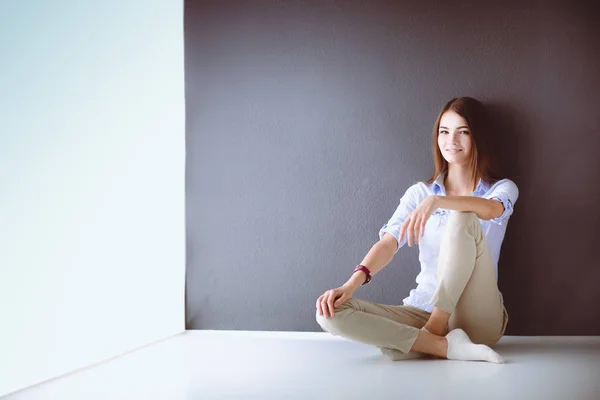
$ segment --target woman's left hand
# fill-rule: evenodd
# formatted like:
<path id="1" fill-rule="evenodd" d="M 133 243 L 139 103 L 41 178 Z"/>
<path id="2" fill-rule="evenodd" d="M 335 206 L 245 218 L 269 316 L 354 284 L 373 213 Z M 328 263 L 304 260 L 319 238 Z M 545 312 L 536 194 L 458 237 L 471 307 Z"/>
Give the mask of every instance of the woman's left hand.
<path id="1" fill-rule="evenodd" d="M 437 202 L 438 196 L 432 195 L 424 199 L 414 211 L 409 214 L 401 228 L 399 238 L 401 242 L 407 233 L 407 240 L 410 248 L 414 244 L 418 244 L 419 238 L 424 235 L 425 227 L 427 221 L 435 210 L 438 208 Z"/>

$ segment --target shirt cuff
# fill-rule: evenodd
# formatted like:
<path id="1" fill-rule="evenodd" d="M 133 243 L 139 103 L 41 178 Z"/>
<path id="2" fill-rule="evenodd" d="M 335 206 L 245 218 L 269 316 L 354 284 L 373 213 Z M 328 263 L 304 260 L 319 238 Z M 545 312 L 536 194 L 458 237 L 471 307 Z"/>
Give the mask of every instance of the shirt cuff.
<path id="1" fill-rule="evenodd" d="M 381 240 L 386 232 L 392 235 L 396 240 L 398 245 L 394 254 L 396 254 L 399 250 L 401 246 L 399 239 L 399 234 L 396 230 L 392 229 L 386 224 L 379 230 L 379 239 Z"/>
<path id="2" fill-rule="evenodd" d="M 508 197 L 504 195 L 499 195 L 490 198 L 490 199 L 498 201 L 504 206 L 504 211 L 499 217 L 493 218 L 489 220 L 499 225 L 503 225 L 508 218 L 513 212 L 513 207 L 512 203 Z"/>

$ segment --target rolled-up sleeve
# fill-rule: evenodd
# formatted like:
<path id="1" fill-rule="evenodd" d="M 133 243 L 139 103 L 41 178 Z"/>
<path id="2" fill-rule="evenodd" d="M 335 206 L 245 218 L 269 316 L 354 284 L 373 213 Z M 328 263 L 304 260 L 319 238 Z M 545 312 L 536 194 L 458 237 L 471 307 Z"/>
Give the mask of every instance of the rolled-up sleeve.
<path id="1" fill-rule="evenodd" d="M 504 225 L 513 212 L 514 206 L 519 196 L 519 192 L 518 188 L 514 182 L 508 179 L 503 179 L 492 186 L 492 187 L 487 194 L 483 196 L 484 198 L 496 200 L 502 203 L 504 207 L 504 212 L 498 217 L 489 220 L 499 225 Z"/>
<path id="2" fill-rule="evenodd" d="M 416 184 L 407 189 L 404 195 L 401 197 L 400 202 L 397 208 L 390 219 L 383 226 L 379 231 L 379 237 L 381 241 L 385 232 L 389 233 L 395 237 L 398 244 L 395 254 L 407 241 L 406 235 L 400 243 L 399 236 L 400 230 L 407 217 L 416 207 L 418 202 L 417 195 L 417 188 Z"/>

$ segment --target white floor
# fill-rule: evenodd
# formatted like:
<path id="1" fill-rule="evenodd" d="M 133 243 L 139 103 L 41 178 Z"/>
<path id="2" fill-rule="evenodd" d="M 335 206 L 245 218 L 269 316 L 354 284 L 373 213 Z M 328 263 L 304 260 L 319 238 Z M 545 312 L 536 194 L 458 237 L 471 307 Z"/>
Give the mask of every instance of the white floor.
<path id="1" fill-rule="evenodd" d="M 384 358 L 375 347 L 353 342 L 324 333 L 221 331 L 188 331 L 172 338 L 115 359 L 111 361 L 25 390 L 3 398 L 7 400 L 52 399 L 68 400 L 75 399 L 225 399 L 230 398 L 253 399 L 556 399 L 600 399 L 600 337 L 504 337 L 495 348 L 508 362 L 500 365 L 481 362 L 450 361 L 432 358 L 392 362 Z"/>

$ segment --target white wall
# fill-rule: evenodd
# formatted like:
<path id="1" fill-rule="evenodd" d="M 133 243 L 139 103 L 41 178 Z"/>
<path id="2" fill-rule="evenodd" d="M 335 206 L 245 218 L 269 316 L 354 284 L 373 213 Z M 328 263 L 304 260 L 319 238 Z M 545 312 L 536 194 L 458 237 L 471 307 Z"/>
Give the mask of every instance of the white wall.
<path id="1" fill-rule="evenodd" d="M 109 0 L 97 1 L 65 0 L 1 0 L 0 5 L 0 395 L 84 367 L 184 330 L 185 231 L 184 224 L 184 193 L 185 131 L 183 45 L 183 0 Z"/>

